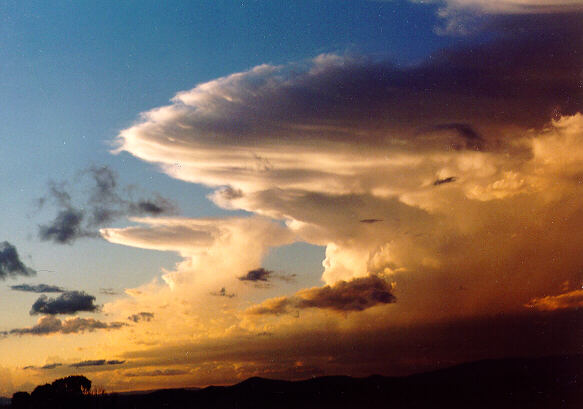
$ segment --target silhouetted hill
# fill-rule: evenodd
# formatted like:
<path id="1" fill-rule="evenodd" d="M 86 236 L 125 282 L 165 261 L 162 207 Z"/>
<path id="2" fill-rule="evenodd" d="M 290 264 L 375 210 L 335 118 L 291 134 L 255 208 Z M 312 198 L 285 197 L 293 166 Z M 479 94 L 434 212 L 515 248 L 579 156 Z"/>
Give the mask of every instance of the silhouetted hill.
<path id="1" fill-rule="evenodd" d="M 353 378 L 346 376 L 330 376 L 292 382 L 254 377 L 232 386 L 212 386 L 202 389 L 169 389 L 143 393 L 125 393 L 85 398 L 84 407 L 99 409 L 187 409 L 340 409 L 344 408 L 365 409 L 437 409 L 441 408 L 454 409 L 583 409 L 583 355 L 568 356 L 528 359 L 485 360 L 407 377 L 388 377 L 376 375 L 365 378 Z"/>
<path id="2" fill-rule="evenodd" d="M 556 409 L 560 408 L 583 409 L 583 355 L 527 359 L 487 360 L 405 377 L 372 376 L 365 378 L 353 378 L 345 376 L 332 376 L 292 382 L 253 377 L 233 386 L 213 386 L 198 390 L 173 389 L 157 391 L 141 395 L 118 395 L 109 402 L 112 408 L 124 409 L 129 408 L 152 409 L 156 408 L 243 409 L 293 409 L 388 408 L 393 409 L 454 408 L 475 409 L 487 408 L 506 409 Z"/>

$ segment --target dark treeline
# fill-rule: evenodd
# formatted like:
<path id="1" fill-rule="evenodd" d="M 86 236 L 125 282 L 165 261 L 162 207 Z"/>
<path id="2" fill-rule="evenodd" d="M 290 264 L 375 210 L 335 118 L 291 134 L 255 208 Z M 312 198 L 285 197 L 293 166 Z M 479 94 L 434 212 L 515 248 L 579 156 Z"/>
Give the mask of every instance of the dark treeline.
<path id="1" fill-rule="evenodd" d="M 70 376 L 58 379 L 49 384 L 39 385 L 29 394 L 28 392 L 14 392 L 11 402 L 12 409 L 65 409 L 88 408 L 104 408 L 111 407 L 111 401 L 112 397 L 102 393 L 98 393 L 91 388 L 92 382 L 84 376 Z"/>
<path id="2" fill-rule="evenodd" d="M 323 377 L 294 382 L 259 378 L 251 378 L 233 386 L 217 387 L 213 386 L 197 390 L 171 389 L 139 394 L 109 394 L 92 392 L 90 380 L 80 375 L 59 379 L 50 384 L 38 386 L 32 393 L 18 392 L 13 395 L 12 408 L 41 409 L 62 409 L 77 408 L 100 409 L 336 409 L 348 408 L 353 409 L 463 409 L 583 409 L 583 355 L 569 356 L 529 359 L 486 360 L 427 373 L 403 377 L 372 376 L 367 378 L 353 378 L 346 376 Z"/>

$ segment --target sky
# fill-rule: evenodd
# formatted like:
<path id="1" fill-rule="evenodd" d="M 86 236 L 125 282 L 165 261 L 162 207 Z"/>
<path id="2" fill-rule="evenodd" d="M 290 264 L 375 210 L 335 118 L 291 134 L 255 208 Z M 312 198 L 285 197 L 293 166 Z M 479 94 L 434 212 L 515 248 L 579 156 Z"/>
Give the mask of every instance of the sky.
<path id="1" fill-rule="evenodd" d="M 583 290 L 583 93 L 582 0 L 305 1 L 140 1 L 5 1 L 0 6 L 0 335 L 0 395 L 7 396 L 66 375 L 83 374 L 108 392 L 232 383 L 254 376 L 296 380 L 321 375 L 404 375 L 479 359 L 581 353 Z"/>

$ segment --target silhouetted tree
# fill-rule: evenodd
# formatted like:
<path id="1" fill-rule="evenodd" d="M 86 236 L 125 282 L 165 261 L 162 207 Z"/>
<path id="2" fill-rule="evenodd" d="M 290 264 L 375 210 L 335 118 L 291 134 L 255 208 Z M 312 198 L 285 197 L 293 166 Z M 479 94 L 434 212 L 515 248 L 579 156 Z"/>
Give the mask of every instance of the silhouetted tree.
<path id="1" fill-rule="evenodd" d="M 52 385 L 54 392 L 58 394 L 75 395 L 81 395 L 88 394 L 91 389 L 91 381 L 87 378 L 83 376 L 69 376 L 67 377 L 58 379 L 53 382 Z"/>
<path id="2" fill-rule="evenodd" d="M 30 408 L 31 398 L 30 394 L 27 392 L 17 392 L 13 394 L 11 402 L 11 407 L 14 409 L 28 409 Z"/>

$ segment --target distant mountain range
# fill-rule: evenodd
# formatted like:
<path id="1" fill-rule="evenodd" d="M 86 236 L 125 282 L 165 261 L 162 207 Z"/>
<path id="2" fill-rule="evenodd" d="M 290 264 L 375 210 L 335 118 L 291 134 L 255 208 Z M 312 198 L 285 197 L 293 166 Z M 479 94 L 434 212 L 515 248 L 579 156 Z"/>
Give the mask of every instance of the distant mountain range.
<path id="1" fill-rule="evenodd" d="M 121 409 L 130 408 L 150 409 L 169 408 L 214 409 L 340 409 L 344 408 L 365 409 L 436 409 L 441 408 L 462 409 L 579 409 L 583 408 L 583 355 L 530 359 L 485 360 L 426 373 L 402 377 L 371 376 L 366 378 L 354 378 L 346 376 L 329 376 L 300 381 L 286 381 L 261 378 L 251 378 L 232 386 L 213 386 L 198 390 L 186 389 L 170 389 L 138 394 L 114 394 L 107 396 L 100 407 Z"/>

